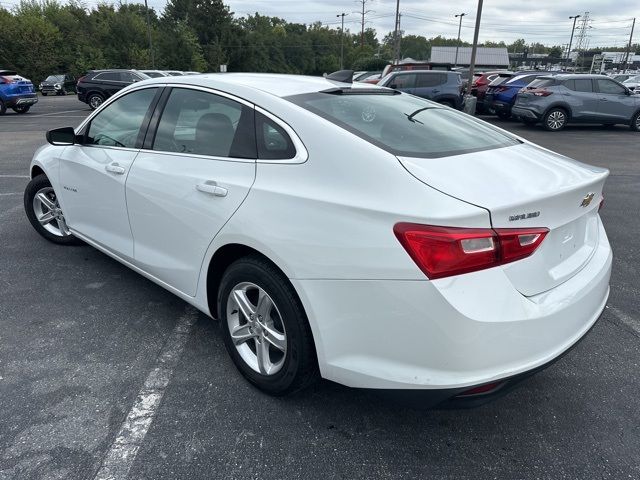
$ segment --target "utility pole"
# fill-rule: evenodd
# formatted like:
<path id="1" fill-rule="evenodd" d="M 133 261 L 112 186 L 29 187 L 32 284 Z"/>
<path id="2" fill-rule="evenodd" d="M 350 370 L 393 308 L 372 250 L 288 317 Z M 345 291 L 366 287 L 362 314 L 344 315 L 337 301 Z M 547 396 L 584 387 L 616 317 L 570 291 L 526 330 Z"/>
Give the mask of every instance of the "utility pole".
<path id="1" fill-rule="evenodd" d="M 581 15 L 576 15 L 574 16 L 569 16 L 569 19 L 573 19 L 573 25 L 570 40 L 567 51 L 566 62 L 567 66 L 568 64 L 570 59 L 570 55 L 572 43 L 573 38 L 577 19 L 581 17 Z"/>
<path id="2" fill-rule="evenodd" d="M 341 17 L 341 35 L 340 33 L 341 40 L 340 61 L 340 69 L 342 70 L 344 67 L 344 61 L 343 63 L 344 57 L 344 17 L 349 14 L 343 13 L 336 15 L 336 17 Z"/>
<path id="3" fill-rule="evenodd" d="M 364 45 L 365 21 L 365 18 L 366 14 L 372 12 L 369 10 L 365 10 L 365 7 L 368 0 L 358 0 L 361 4 L 361 12 L 357 12 L 361 14 L 361 40 L 360 45 L 363 49 Z"/>
<path id="4" fill-rule="evenodd" d="M 635 24 L 635 16 L 633 19 L 629 41 L 625 58 L 625 60 L 623 68 L 623 73 L 626 71 L 631 52 L 631 47 Z"/>
<path id="5" fill-rule="evenodd" d="M 456 19 L 458 17 L 460 18 L 459 23 L 459 28 L 457 41 L 455 58 L 454 67 L 457 67 L 458 56 L 458 52 L 460 44 L 461 29 L 462 17 L 466 15 L 466 13 L 463 13 L 455 15 Z"/>
<path id="6" fill-rule="evenodd" d="M 396 3 L 395 21 L 394 42 L 394 59 L 395 59 L 394 63 L 397 64 L 399 63 L 400 49 L 399 35 L 400 27 L 400 17 L 399 8 L 400 0 L 397 0 Z"/>
<path id="7" fill-rule="evenodd" d="M 469 89 L 474 77 L 474 73 L 477 49 L 483 3 L 483 0 L 478 0 L 478 4 L 476 18 L 474 35 L 469 71 L 469 81 L 467 87 L 467 91 L 465 95 L 464 112 L 472 115 L 475 113 L 476 102 L 476 98 L 469 94 Z"/>
<path id="8" fill-rule="evenodd" d="M 149 47 L 151 58 L 152 69 L 155 69 L 155 60 L 153 48 L 152 43 L 151 29 L 150 25 L 149 10 L 147 0 L 145 0 L 146 21 L 147 25 L 148 35 L 148 39 Z"/>

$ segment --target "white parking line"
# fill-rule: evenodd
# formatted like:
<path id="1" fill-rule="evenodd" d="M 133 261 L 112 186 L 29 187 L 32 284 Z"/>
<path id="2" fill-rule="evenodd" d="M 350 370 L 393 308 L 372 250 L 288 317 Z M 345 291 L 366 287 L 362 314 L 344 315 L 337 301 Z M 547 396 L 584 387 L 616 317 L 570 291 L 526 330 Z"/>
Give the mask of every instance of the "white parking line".
<path id="1" fill-rule="evenodd" d="M 27 175 L 6 175 L 0 174 L 0 178 L 31 178 Z"/>
<path id="2" fill-rule="evenodd" d="M 611 306 L 607 306 L 607 308 L 614 316 L 628 327 L 634 331 L 635 333 L 640 334 L 640 320 L 635 319 L 618 308 Z"/>
<path id="3" fill-rule="evenodd" d="M 182 355 L 192 329 L 198 317 L 197 311 L 188 305 L 185 312 L 180 318 L 157 358 L 153 369 L 148 375 L 114 441 L 106 454 L 94 480 L 122 480 L 126 479 L 146 435 L 153 421 L 175 368 Z"/>
<path id="4" fill-rule="evenodd" d="M 9 193 L 0 193 L 0 196 L 5 196 L 18 195 L 22 195 L 22 193 L 20 192 L 13 192 Z"/>

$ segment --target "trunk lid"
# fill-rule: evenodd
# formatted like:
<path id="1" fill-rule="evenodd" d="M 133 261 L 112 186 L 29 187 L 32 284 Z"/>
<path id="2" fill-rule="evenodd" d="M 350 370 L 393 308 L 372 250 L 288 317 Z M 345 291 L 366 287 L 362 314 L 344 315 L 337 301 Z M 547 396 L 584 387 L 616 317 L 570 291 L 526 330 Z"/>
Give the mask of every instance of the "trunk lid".
<path id="1" fill-rule="evenodd" d="M 538 249 L 529 257 L 502 267 L 516 288 L 525 296 L 532 296 L 555 287 L 579 272 L 590 259 L 598 242 L 598 209 L 602 196 L 602 189 L 609 170 L 587 165 L 530 144 L 495 149 L 443 158 L 424 158 L 400 157 L 401 164 L 414 176 L 423 182 L 453 197 L 487 209 L 490 213 L 493 228 L 547 227 L 550 231 Z"/>

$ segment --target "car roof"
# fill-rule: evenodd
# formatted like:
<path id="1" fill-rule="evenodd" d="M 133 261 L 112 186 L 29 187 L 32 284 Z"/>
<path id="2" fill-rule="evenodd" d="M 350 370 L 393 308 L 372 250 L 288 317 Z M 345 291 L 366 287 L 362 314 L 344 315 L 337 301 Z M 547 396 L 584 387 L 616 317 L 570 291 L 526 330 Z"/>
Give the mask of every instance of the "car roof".
<path id="1" fill-rule="evenodd" d="M 337 88 L 364 89 L 369 90 L 386 88 L 364 83 L 346 83 L 329 80 L 323 77 L 318 77 L 298 75 L 255 73 L 210 73 L 197 75 L 169 77 L 163 77 L 145 80 L 144 84 L 164 84 L 169 83 L 202 86 L 230 92 L 249 89 L 266 93 L 279 97 L 318 92 Z M 135 85 L 141 85 L 144 82 L 140 82 Z"/>
<path id="2" fill-rule="evenodd" d="M 455 74 L 460 75 L 461 71 L 455 71 L 439 70 L 417 69 L 407 70 L 389 72 L 389 74 L 400 75 L 406 75 L 418 73 L 438 74 L 440 73 L 451 74 Z"/>
<path id="3" fill-rule="evenodd" d="M 594 79 L 611 78 L 604 75 L 598 74 L 574 74 L 560 73 L 555 75 L 545 75 L 545 77 L 553 78 L 561 80 L 578 79 Z"/>

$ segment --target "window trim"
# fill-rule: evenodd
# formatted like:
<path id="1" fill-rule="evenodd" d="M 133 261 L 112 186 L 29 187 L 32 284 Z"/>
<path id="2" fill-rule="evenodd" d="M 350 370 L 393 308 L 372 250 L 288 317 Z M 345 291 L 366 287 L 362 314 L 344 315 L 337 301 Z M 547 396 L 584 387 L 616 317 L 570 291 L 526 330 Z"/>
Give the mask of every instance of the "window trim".
<path id="1" fill-rule="evenodd" d="M 595 91 L 594 89 L 594 93 L 597 93 L 605 95 L 626 95 L 627 88 L 614 80 L 609 78 L 597 78 L 592 80 L 593 86 L 598 89 Z M 600 81 L 608 82 L 620 87 L 624 90 L 620 93 L 605 92 L 601 91 L 600 86 Z"/>
<path id="2" fill-rule="evenodd" d="M 256 111 L 264 115 L 278 125 L 287 133 L 293 144 L 296 153 L 292 158 L 286 159 L 257 159 L 257 163 L 262 163 L 267 164 L 272 163 L 283 164 L 300 164 L 306 162 L 308 159 L 308 152 L 304 144 L 292 128 L 285 122 L 270 112 L 258 106 L 254 106 Z"/>

